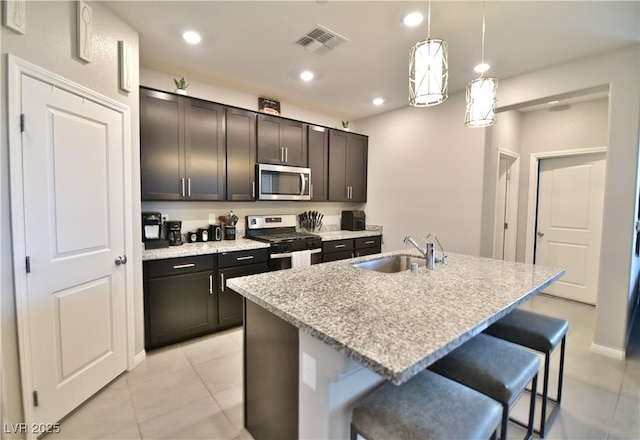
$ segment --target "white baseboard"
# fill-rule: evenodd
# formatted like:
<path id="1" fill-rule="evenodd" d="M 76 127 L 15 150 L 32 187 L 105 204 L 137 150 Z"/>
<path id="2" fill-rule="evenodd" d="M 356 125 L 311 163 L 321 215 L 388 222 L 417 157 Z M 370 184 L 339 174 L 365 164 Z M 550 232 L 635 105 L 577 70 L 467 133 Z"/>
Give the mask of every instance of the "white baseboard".
<path id="1" fill-rule="evenodd" d="M 618 360 L 625 360 L 626 355 L 625 350 L 621 350 L 597 344 L 592 342 L 591 347 L 591 352 L 601 355 Z"/>
<path id="2" fill-rule="evenodd" d="M 134 368 L 144 361 L 146 358 L 146 352 L 147 351 L 143 350 L 142 351 L 136 354 L 134 360 Z"/>

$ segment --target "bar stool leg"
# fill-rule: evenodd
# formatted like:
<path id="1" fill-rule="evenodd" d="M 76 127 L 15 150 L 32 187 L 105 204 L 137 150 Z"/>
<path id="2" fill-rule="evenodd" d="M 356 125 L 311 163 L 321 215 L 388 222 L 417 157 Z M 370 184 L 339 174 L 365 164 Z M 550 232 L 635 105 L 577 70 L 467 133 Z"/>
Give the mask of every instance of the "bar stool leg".
<path id="1" fill-rule="evenodd" d="M 530 440 L 533 436 L 533 430 L 535 414 L 536 392 L 530 394 L 530 403 L 529 420 L 527 430 L 527 438 Z M 532 381 L 532 390 L 537 390 L 538 373 L 536 374 Z M 543 410 L 544 412 L 544 407 Z M 505 439 L 506 440 L 506 436 Z"/>

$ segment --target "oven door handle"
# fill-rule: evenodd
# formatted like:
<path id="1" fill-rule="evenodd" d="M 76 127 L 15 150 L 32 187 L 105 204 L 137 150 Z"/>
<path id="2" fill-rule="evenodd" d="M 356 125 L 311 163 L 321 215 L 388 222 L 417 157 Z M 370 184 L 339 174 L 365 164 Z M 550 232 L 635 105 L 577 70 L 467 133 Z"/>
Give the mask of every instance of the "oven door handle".
<path id="1" fill-rule="evenodd" d="M 271 259 L 276 259 L 287 258 L 291 257 L 293 253 L 297 251 L 292 252 L 273 254 L 269 255 Z M 315 248 L 317 249 L 312 249 L 310 250 L 310 254 L 316 254 L 322 252 L 322 248 Z"/>

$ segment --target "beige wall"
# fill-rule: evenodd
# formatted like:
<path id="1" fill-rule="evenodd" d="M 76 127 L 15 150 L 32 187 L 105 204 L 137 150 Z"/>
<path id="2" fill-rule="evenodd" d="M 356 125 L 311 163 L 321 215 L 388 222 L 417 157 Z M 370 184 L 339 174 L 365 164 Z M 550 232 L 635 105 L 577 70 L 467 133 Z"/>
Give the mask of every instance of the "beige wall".
<path id="1" fill-rule="evenodd" d="M 134 52 L 134 91 L 138 85 L 138 33 L 98 2 L 90 2 L 94 12 L 94 57 L 91 63 L 84 63 L 75 56 L 75 1 L 42 2 L 28 1 L 26 5 L 27 32 L 22 36 L 2 27 L 2 114 L 7 115 L 6 92 L 6 54 L 11 54 L 125 104 L 131 108 L 131 144 L 132 182 L 139 182 L 139 124 L 138 93 L 123 93 L 118 90 L 117 40 L 124 40 L 132 45 Z M 23 421 L 18 354 L 11 242 L 10 217 L 7 121 L 2 117 L 2 149 L 0 161 L 0 178 L 1 233 L 3 238 L 0 242 L 1 258 L 1 288 L 2 362 L 3 372 L 2 407 L 4 423 L 17 423 Z M 143 349 L 142 288 L 141 268 L 134 268 L 136 331 L 136 353 Z M 133 259 L 139 261 L 141 249 L 140 243 L 140 205 L 134 202 L 133 210 L 134 254 Z M 139 185 L 133 187 L 132 200 L 139 200 Z"/>

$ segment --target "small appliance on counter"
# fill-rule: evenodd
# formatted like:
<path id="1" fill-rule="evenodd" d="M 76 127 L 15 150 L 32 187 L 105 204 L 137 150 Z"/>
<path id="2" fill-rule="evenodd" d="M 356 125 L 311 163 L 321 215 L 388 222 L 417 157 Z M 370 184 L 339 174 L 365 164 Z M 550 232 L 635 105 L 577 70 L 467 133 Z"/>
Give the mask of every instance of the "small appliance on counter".
<path id="1" fill-rule="evenodd" d="M 357 231 L 361 231 L 365 230 L 366 224 L 366 220 L 364 211 L 352 211 L 342 211 L 341 222 L 341 230 Z"/>
<path id="2" fill-rule="evenodd" d="M 142 238 L 144 243 L 145 249 L 152 249 L 165 248 L 169 246 L 169 242 L 167 240 L 163 240 L 161 236 L 162 228 L 162 215 L 158 212 L 142 212 Z"/>
<path id="3" fill-rule="evenodd" d="M 198 241 L 198 235 L 197 231 L 190 231 L 186 233 L 186 241 L 189 243 L 194 243 Z"/>
<path id="4" fill-rule="evenodd" d="M 209 224 L 208 235 L 208 240 L 211 241 L 221 241 L 223 238 L 222 230 L 222 226 L 219 224 L 211 224 L 210 226 Z"/>
<path id="5" fill-rule="evenodd" d="M 202 242 L 206 242 L 209 241 L 209 235 L 208 228 L 199 228 L 197 231 L 197 237 L 198 241 Z"/>
<path id="6" fill-rule="evenodd" d="M 164 224 L 166 225 L 166 235 L 169 242 L 169 246 L 179 246 L 183 245 L 181 233 L 181 221 L 168 221 Z"/>

